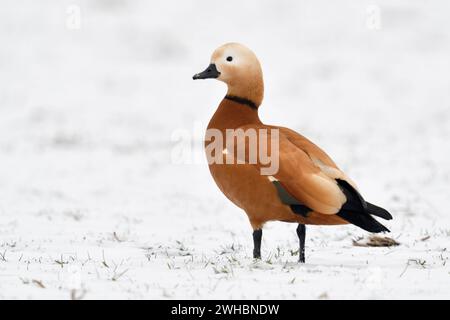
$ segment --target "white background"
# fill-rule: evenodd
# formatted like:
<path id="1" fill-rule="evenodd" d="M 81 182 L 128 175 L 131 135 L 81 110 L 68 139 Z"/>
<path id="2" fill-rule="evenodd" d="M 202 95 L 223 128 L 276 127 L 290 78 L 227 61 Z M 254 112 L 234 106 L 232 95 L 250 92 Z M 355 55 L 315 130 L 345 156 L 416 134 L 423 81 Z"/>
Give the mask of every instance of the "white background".
<path id="1" fill-rule="evenodd" d="M 450 232 L 450 144 L 450 50 L 449 5 L 447 1 L 152 1 L 101 0 L 81 1 L 10 1 L 1 1 L 0 20 L 0 298 L 86 298 L 273 298 L 277 299 L 354 298 L 450 298 L 448 251 Z M 368 234 L 353 226 L 307 227 L 307 264 L 297 265 L 295 224 L 271 223 L 264 230 L 262 262 L 253 262 L 251 230 L 245 214 L 228 201 L 215 186 L 204 162 L 175 165 L 171 155 L 175 143 L 170 139 L 175 132 L 190 132 L 194 146 L 198 145 L 208 121 L 225 92 L 224 84 L 214 81 L 192 81 L 192 74 L 204 70 L 215 47 L 229 41 L 245 43 L 259 56 L 265 73 L 266 97 L 259 113 L 264 122 L 291 127 L 323 147 L 359 186 L 366 199 L 389 209 L 395 218 L 386 224 L 401 246 L 393 248 L 354 247 L 351 240 Z M 193 148 L 203 159 L 202 150 Z"/>

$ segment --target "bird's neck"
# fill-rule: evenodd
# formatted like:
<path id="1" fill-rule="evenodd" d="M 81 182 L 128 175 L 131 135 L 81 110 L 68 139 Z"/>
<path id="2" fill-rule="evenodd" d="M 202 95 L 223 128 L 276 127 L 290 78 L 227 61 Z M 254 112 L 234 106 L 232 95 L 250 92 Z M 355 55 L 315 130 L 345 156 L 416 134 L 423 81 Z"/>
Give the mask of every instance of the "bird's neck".
<path id="1" fill-rule="evenodd" d="M 230 129 L 234 129 L 240 127 L 244 125 L 255 124 L 261 124 L 258 113 L 258 109 L 252 107 L 246 103 L 233 98 L 228 95 L 223 99 L 208 125 L 208 129 L 212 128 L 221 130 Z M 238 97 L 236 96 L 230 96 L 233 97 Z"/>
<path id="2" fill-rule="evenodd" d="M 257 76 L 249 75 L 248 79 L 240 78 L 240 81 L 228 83 L 228 87 L 227 96 L 236 97 L 251 101 L 256 107 L 260 106 L 263 100 L 264 94 L 264 86 L 262 74 Z"/>

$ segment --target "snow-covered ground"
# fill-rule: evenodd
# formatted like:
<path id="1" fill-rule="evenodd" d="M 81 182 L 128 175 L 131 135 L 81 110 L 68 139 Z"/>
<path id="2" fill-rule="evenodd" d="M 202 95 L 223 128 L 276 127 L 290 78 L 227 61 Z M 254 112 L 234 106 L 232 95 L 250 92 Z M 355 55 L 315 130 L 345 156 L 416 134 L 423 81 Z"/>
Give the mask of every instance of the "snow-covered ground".
<path id="1" fill-rule="evenodd" d="M 90 0 L 82 1 L 6 1 L 1 1 L 0 20 L 0 299 L 203 298 L 348 299 L 450 298 L 450 206 L 450 72 L 450 29 L 448 25 L 449 1 L 264 1 L 163 1 Z M 321 145 L 356 182 L 369 201 L 388 207 L 396 219 L 386 223 L 401 246 L 389 248 L 354 247 L 352 240 L 368 234 L 353 226 L 307 228 L 307 264 L 297 265 L 295 226 L 281 223 L 268 224 L 263 236 L 263 261 L 253 262 L 251 230 L 245 214 L 231 204 L 216 188 L 205 164 L 194 156 L 204 157 L 197 143 L 226 88 L 216 81 L 193 82 L 190 77 L 208 64 L 211 51 L 229 40 L 245 43 L 259 55 L 265 72 L 266 96 L 260 115 L 265 122 L 291 127 Z M 173 160 L 174 136 L 181 133 L 191 135 L 194 147 L 191 163 L 177 164 Z"/>

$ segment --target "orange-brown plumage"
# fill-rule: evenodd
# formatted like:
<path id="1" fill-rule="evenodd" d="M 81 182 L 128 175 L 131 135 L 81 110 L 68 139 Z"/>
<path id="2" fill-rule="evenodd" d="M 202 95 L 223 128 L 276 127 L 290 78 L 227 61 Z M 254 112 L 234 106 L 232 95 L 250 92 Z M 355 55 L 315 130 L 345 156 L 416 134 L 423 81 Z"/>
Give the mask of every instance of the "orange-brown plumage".
<path id="1" fill-rule="evenodd" d="M 324 151 L 306 138 L 291 129 L 263 124 L 258 115 L 258 108 L 262 101 L 264 90 L 262 72 L 258 59 L 251 51 L 242 45 L 231 43 L 218 48 L 213 54 L 210 67 L 202 73 L 195 75 L 193 79 L 216 78 L 226 83 L 228 87 L 227 95 L 220 104 L 208 126 L 208 130 L 219 130 L 226 138 L 227 130 L 234 129 L 265 131 L 270 139 L 273 130 L 277 130 L 278 150 L 273 150 L 269 144 L 264 151 L 271 155 L 278 151 L 279 169 L 271 176 L 261 174 L 261 168 L 267 166 L 259 161 L 251 162 L 249 158 L 250 139 L 246 142 L 244 158 L 240 157 L 237 149 L 227 150 L 228 145 L 223 140 L 222 151 L 223 163 L 210 162 L 209 169 L 217 185 L 227 198 L 245 211 L 254 230 L 260 230 L 267 221 L 297 222 L 301 225 L 309 224 L 316 225 L 335 225 L 353 223 L 369 231 L 376 232 L 388 230 L 369 215 L 371 214 L 389 219 L 391 215 L 387 211 L 365 202 L 357 191 L 356 186 Z M 255 257 L 258 256 L 261 234 L 255 237 Z M 304 230 L 299 227 L 300 247 L 304 242 Z M 205 144 L 206 150 L 210 149 L 212 141 L 207 137 Z M 258 153 L 263 147 L 259 144 L 261 137 L 257 136 Z M 299 206 L 307 211 L 296 211 L 294 206 Z M 287 193 L 289 198 L 290 203 L 282 196 Z M 235 160 L 232 164 L 225 161 L 231 158 Z"/>
<path id="2" fill-rule="evenodd" d="M 223 193 L 234 203 L 244 210 L 248 215 L 253 228 L 258 229 L 266 222 L 275 220 L 307 224 L 324 225 L 346 224 L 346 221 L 337 216 L 323 213 L 316 211 L 306 218 L 293 213 L 288 205 L 283 204 L 279 198 L 275 187 L 266 176 L 261 175 L 258 169 L 258 165 L 246 164 L 213 164 L 208 165 L 212 176 Z M 208 125 L 208 129 L 214 128 L 222 131 L 225 136 L 225 129 L 250 128 L 265 128 L 269 129 L 278 128 L 285 142 L 280 145 L 280 156 L 286 161 L 281 161 L 279 174 L 275 176 L 278 180 L 287 182 L 284 186 L 302 202 L 302 198 L 314 208 L 313 204 L 319 202 L 318 209 L 322 207 L 320 203 L 320 196 L 324 197 L 324 203 L 330 202 L 328 194 L 315 187 L 314 183 L 309 183 L 307 188 L 311 188 L 313 194 L 319 196 L 319 201 L 306 201 L 311 197 L 299 183 L 310 180 L 302 178 L 303 175 L 321 174 L 320 169 L 314 164 L 303 150 L 327 163 L 332 160 L 323 157 L 325 153 L 306 139 L 288 129 L 265 125 L 260 121 L 256 110 L 251 109 L 246 106 L 224 99 Z M 298 140 L 302 139 L 301 144 L 290 143 L 289 138 Z M 286 148 L 296 153 L 286 158 Z M 336 206 L 335 211 L 339 211 Z"/>

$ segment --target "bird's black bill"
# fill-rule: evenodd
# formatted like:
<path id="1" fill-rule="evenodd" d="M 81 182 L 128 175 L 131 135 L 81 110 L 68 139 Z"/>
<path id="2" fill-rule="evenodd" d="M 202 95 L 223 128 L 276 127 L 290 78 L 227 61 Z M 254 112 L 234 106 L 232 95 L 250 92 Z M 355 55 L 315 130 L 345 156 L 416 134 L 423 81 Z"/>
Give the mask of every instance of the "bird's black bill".
<path id="1" fill-rule="evenodd" d="M 215 64 L 210 64 L 207 68 L 207 69 L 200 73 L 196 74 L 193 76 L 193 80 L 202 79 L 217 78 L 220 76 L 220 72 L 217 69 Z"/>

